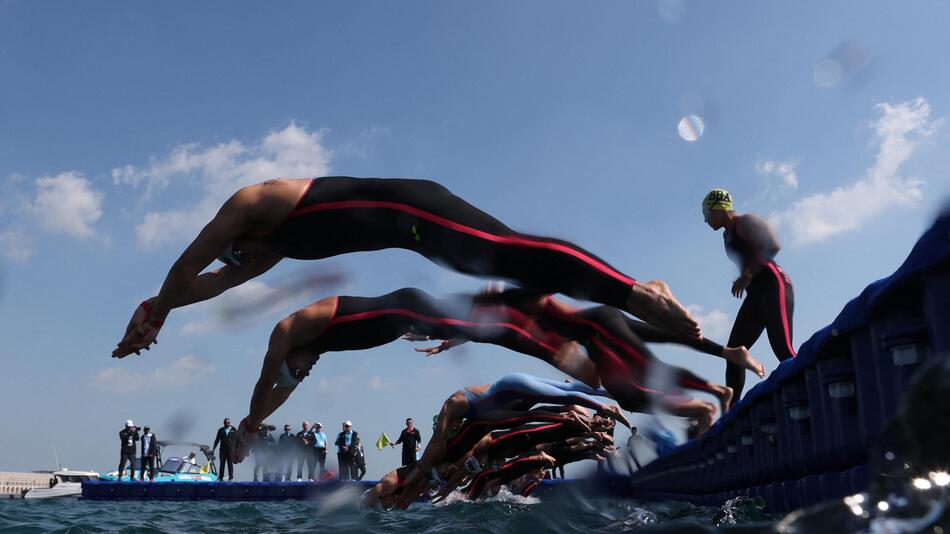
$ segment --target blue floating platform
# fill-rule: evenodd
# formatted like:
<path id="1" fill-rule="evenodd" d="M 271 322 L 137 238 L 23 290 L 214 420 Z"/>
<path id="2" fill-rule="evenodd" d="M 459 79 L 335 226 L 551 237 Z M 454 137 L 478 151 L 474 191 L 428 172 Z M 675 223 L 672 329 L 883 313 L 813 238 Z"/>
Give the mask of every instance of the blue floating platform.
<path id="1" fill-rule="evenodd" d="M 330 494 L 344 488 L 355 488 L 359 493 L 375 485 L 377 481 L 350 481 L 328 480 L 319 482 L 164 482 L 156 483 L 137 481 L 87 481 L 82 484 L 82 499 L 94 501 L 114 501 L 127 500 L 150 501 L 184 501 L 197 500 L 244 501 L 319 500 L 322 495 Z M 574 486 L 580 481 L 568 480 L 545 480 L 535 491 L 533 495 L 542 497 L 558 490 Z"/>
<path id="2" fill-rule="evenodd" d="M 669 499 L 719 506 L 725 499 L 742 495 L 763 497 L 770 512 L 783 513 L 828 499 L 864 491 L 869 484 L 868 453 L 871 444 L 896 413 L 909 379 L 929 358 L 950 358 L 950 214 L 945 214 L 923 235 L 895 273 L 873 283 L 844 307 L 833 323 L 817 332 L 802 345 L 796 357 L 780 364 L 770 377 L 753 388 L 704 435 L 677 448 L 629 476 L 612 476 L 608 480 L 613 492 L 643 499 Z"/>

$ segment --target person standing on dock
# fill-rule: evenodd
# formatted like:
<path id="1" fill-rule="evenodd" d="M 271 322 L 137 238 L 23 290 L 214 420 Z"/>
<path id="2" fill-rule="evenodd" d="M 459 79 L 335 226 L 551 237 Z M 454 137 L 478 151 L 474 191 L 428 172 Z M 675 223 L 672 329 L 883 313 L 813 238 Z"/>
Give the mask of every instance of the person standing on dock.
<path id="1" fill-rule="evenodd" d="M 781 362 L 797 355 L 792 342 L 794 291 L 790 278 L 773 259 L 781 248 L 768 224 L 755 214 L 737 214 L 733 208 L 733 199 L 730 193 L 722 189 L 714 189 L 707 194 L 702 203 L 705 222 L 714 230 L 724 229 L 724 242 L 727 255 L 736 263 L 740 270 L 740 275 L 732 284 L 731 292 L 738 299 L 747 294 L 739 310 L 727 346 L 751 348 L 765 329 L 774 353 Z M 745 374 L 743 369 L 733 363 L 727 363 L 726 376 L 726 386 L 733 388 L 733 401 L 738 400 L 744 388 Z"/>
<path id="2" fill-rule="evenodd" d="M 220 478 L 219 480 L 224 480 L 225 467 L 228 471 L 228 480 L 232 482 L 234 469 L 233 464 L 233 457 L 234 445 L 236 434 L 236 429 L 232 426 L 229 418 L 224 418 L 222 427 L 218 429 L 212 449 L 212 453 L 220 443 L 220 449 L 219 454 L 220 458 L 218 474 Z"/>
<path id="3" fill-rule="evenodd" d="M 282 471 L 282 481 L 291 481 L 292 472 L 295 458 L 298 454 L 297 445 L 297 437 L 292 431 L 291 425 L 285 423 L 283 432 L 278 439 L 278 456 Z"/>
<path id="4" fill-rule="evenodd" d="M 362 480 L 366 473 L 366 464 L 365 453 L 362 444 L 358 443 L 352 448 L 354 452 L 352 472 L 353 479 L 358 481 Z"/>
<path id="5" fill-rule="evenodd" d="M 316 480 L 320 480 L 324 477 L 327 452 L 327 436 L 322 430 L 322 423 L 316 422 L 313 427 L 314 442 L 313 447 L 314 460 L 316 471 L 313 477 Z"/>
<path id="6" fill-rule="evenodd" d="M 358 433 L 352 429 L 352 422 L 348 420 L 343 423 L 343 430 L 338 435 L 335 442 L 337 448 L 337 452 L 340 480 L 352 480 L 354 468 L 353 461 L 355 447 L 359 442 Z"/>
<path id="7" fill-rule="evenodd" d="M 390 444 L 392 448 L 396 445 L 402 444 L 401 459 L 403 466 L 414 467 L 416 463 L 416 455 L 420 448 L 419 445 L 422 440 L 421 435 L 418 429 L 414 427 L 414 422 L 412 418 L 406 418 L 406 428 L 402 430 L 400 436 L 396 442 Z"/>
<path id="8" fill-rule="evenodd" d="M 296 434 L 297 440 L 296 459 L 297 457 L 297 480 L 301 481 L 314 480 L 314 473 L 313 459 L 311 450 L 314 440 L 313 433 L 309 421 L 302 421 L 302 430 Z M 304 471 L 305 463 L 307 476 L 304 479 Z"/>
<path id="9" fill-rule="evenodd" d="M 134 425 L 132 420 L 127 420 L 123 429 L 119 432 L 120 442 L 120 461 L 118 469 L 118 476 L 117 480 L 121 480 L 123 475 L 126 462 L 128 462 L 130 467 L 130 480 L 135 480 L 135 473 L 136 467 L 135 463 L 136 453 L 136 443 L 140 438 L 138 430 Z"/>
<path id="10" fill-rule="evenodd" d="M 141 463 L 140 480 L 144 481 L 147 467 L 149 480 L 154 481 L 155 473 L 155 462 L 158 446 L 157 436 L 151 431 L 149 426 L 145 426 L 141 438 Z"/>

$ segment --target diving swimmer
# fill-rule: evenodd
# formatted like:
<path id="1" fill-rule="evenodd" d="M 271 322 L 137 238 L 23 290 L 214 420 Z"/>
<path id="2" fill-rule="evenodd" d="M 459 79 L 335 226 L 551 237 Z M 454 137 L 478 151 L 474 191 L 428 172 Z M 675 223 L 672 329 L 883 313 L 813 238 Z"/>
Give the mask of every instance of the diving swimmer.
<path id="1" fill-rule="evenodd" d="M 565 339 L 562 335 L 537 330 L 524 313 L 495 300 L 486 308 L 481 307 L 478 298 L 463 296 L 452 299 L 436 299 L 418 289 L 405 288 L 379 297 L 370 298 L 345 296 L 325 298 L 296 312 L 278 323 L 272 334 L 259 379 L 254 389 L 247 424 L 251 428 L 272 413 L 285 401 L 323 353 L 371 348 L 383 345 L 411 332 L 443 339 L 463 338 L 502 346 L 552 363 Z M 653 365 L 662 365 L 626 328 L 621 312 L 609 307 L 602 307 L 592 314 L 585 310 L 559 318 L 566 334 L 584 342 L 597 374 L 590 381 L 599 380 L 612 397 L 626 410 L 643 411 L 649 407 L 651 398 L 658 398 L 665 404 L 669 404 L 668 394 L 641 385 Z M 728 388 L 709 383 L 684 369 L 668 366 L 680 386 L 713 394 L 726 406 L 731 395 Z M 699 417 L 706 428 L 712 421 L 704 406 L 686 403 L 684 409 L 696 408 L 703 412 Z"/>
<path id="2" fill-rule="evenodd" d="M 567 241 L 518 233 L 434 182 L 424 180 L 333 177 L 306 179 L 275 179 L 246 187 L 233 194 L 173 264 L 157 296 L 137 307 L 113 355 L 120 358 L 150 347 L 172 309 L 210 299 L 269 270 L 283 258 L 320 259 L 352 252 L 399 248 L 412 250 L 439 264 L 466 274 L 510 280 L 533 290 L 560 293 L 621 308 L 663 329 L 699 338 L 699 327 L 665 285 L 633 280 L 585 250 Z M 224 267 L 202 273 L 216 258 L 225 263 Z"/>
<path id="3" fill-rule="evenodd" d="M 779 244 L 768 224 L 755 214 L 739 214 L 734 211 L 732 194 L 722 189 L 714 189 L 707 194 L 702 203 L 705 222 L 714 230 L 724 229 L 723 238 L 727 254 L 739 268 L 740 276 L 732 283 L 731 294 L 740 299 L 745 291 L 746 296 L 740 307 L 728 341 L 728 346 L 742 346 L 751 348 L 765 329 L 774 354 L 782 362 L 796 355 L 792 340 L 794 301 L 794 289 L 790 278 L 774 259 L 780 248 Z M 743 369 L 729 361 L 726 371 L 726 385 L 732 388 L 735 399 L 739 399 L 744 388 L 745 377 Z"/>

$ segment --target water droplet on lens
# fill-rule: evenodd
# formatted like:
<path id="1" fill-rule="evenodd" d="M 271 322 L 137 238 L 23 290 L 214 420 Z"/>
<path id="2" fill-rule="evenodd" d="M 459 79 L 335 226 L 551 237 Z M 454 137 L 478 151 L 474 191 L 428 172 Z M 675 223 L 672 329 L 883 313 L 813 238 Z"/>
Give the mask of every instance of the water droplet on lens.
<path id="1" fill-rule="evenodd" d="M 695 142 L 703 135 L 704 129 L 704 124 L 702 119 L 696 115 L 689 115 L 680 119 L 677 127 L 679 136 L 687 142 Z"/>
<path id="2" fill-rule="evenodd" d="M 816 84 L 821 87 L 832 87 L 836 85 L 841 81 L 843 74 L 843 67 L 839 61 L 832 59 L 827 59 L 820 62 L 815 66 L 814 73 L 814 79 Z"/>

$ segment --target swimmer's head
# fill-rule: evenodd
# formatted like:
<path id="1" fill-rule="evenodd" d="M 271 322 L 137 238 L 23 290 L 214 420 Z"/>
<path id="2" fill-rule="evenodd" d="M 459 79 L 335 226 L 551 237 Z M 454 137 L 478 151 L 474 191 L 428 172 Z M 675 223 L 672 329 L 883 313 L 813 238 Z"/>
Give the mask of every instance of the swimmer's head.
<path id="1" fill-rule="evenodd" d="M 275 385 L 279 388 L 295 388 L 301 381 L 301 379 L 296 378 L 290 370 L 286 361 L 282 363 Z"/>
<path id="2" fill-rule="evenodd" d="M 311 350 L 301 349 L 293 349 L 282 364 L 275 385 L 284 388 L 288 387 L 293 388 L 300 384 L 300 382 L 310 374 L 310 371 L 317 360 L 319 360 L 319 355 L 314 356 Z"/>
<path id="3" fill-rule="evenodd" d="M 726 211 L 733 211 L 733 200 L 731 194 L 727 191 L 721 188 L 717 188 L 710 191 L 704 198 L 702 204 L 703 211 L 711 211 L 715 210 Z"/>
<path id="4" fill-rule="evenodd" d="M 711 227 L 716 230 L 722 228 L 730 216 L 728 214 L 734 211 L 732 195 L 726 190 L 717 188 L 709 192 L 703 199 L 702 206 L 705 222 Z"/>

